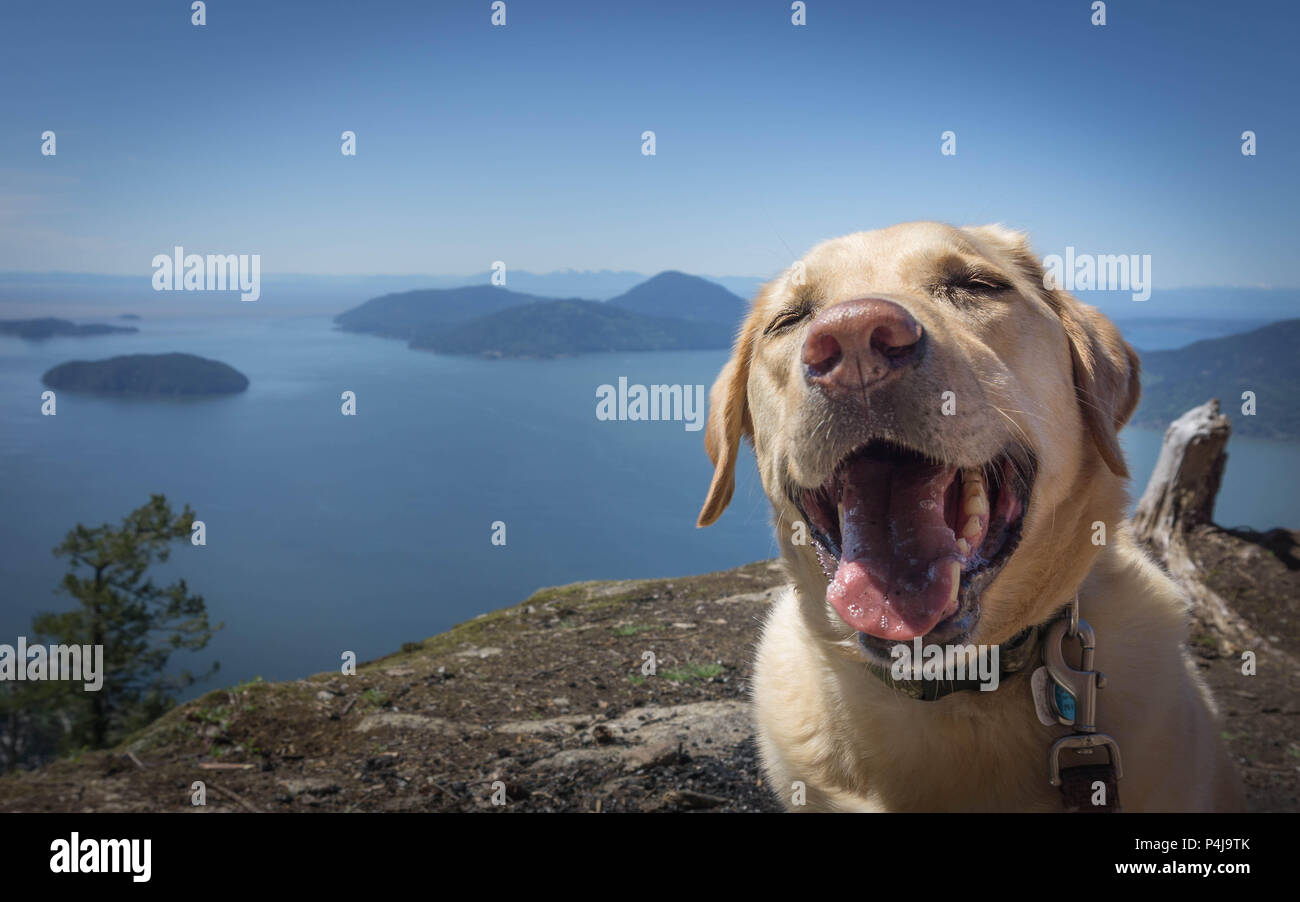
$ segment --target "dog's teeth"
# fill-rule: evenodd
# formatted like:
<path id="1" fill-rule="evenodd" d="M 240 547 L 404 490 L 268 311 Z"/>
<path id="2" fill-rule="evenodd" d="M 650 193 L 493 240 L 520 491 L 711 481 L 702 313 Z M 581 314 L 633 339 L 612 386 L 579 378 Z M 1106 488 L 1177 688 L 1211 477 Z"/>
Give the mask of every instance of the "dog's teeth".
<path id="1" fill-rule="evenodd" d="M 951 585 L 950 602 L 956 602 L 959 593 L 961 573 L 961 566 L 959 561 L 954 560 L 950 562 Z"/>
<path id="2" fill-rule="evenodd" d="M 962 556 L 965 557 L 969 556 L 971 547 L 968 541 L 964 538 L 958 538 L 956 542 L 957 549 Z"/>
<path id="3" fill-rule="evenodd" d="M 964 472 L 962 510 L 965 515 L 987 515 L 989 511 L 987 496 L 982 473 L 978 470 L 968 470 Z"/>
<path id="4" fill-rule="evenodd" d="M 970 516 L 962 530 L 961 537 L 970 541 L 975 540 L 979 535 L 981 531 L 981 522 L 979 516 Z"/>

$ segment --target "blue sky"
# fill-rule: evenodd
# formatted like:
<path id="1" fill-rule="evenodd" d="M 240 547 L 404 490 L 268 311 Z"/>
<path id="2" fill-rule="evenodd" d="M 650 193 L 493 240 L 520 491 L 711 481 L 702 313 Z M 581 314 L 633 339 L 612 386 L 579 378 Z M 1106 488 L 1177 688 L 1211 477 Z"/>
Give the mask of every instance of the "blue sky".
<path id="1" fill-rule="evenodd" d="M 209 2 L 206 27 L 191 26 L 188 2 L 8 2 L 0 16 L 0 270 L 149 273 L 152 256 L 179 244 L 197 253 L 260 253 L 265 273 L 470 273 L 501 259 L 515 269 L 678 269 L 712 275 L 771 275 L 822 238 L 911 219 L 1004 223 L 1029 230 L 1040 253 L 1151 253 L 1157 287 L 1230 284 L 1300 287 L 1297 235 L 1296 10 L 1286 3 L 1109 3 L 1105 28 L 1089 25 L 1089 1 L 809 3 L 807 27 L 792 27 L 788 2 L 508 2 L 508 26 L 490 27 L 490 2 Z M 640 134 L 649 128 L 657 134 L 657 156 L 642 157 Z M 40 156 L 40 133 L 57 132 L 57 157 Z M 1258 156 L 1240 154 L 1244 129 L 1258 133 Z M 357 133 L 357 157 L 339 153 L 343 130 Z M 957 156 L 940 155 L 940 134 L 957 132 Z"/>

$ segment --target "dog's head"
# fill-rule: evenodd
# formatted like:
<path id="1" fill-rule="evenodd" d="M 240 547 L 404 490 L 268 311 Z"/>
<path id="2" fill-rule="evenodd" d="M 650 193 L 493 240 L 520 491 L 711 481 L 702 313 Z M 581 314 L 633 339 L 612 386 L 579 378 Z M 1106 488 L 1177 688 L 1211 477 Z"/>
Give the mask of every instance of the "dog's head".
<path id="1" fill-rule="evenodd" d="M 743 438 L 752 440 L 765 490 L 773 503 L 784 556 L 818 629 L 853 653 L 888 659 L 888 647 L 901 640 L 1003 642 L 1067 601 L 1120 520 L 1127 474 L 1117 434 L 1138 403 L 1138 359 L 1108 319 L 1059 290 L 1045 288 L 1043 271 L 1022 235 L 996 226 L 959 229 L 936 223 L 910 223 L 827 241 L 761 289 L 712 392 L 705 444 L 716 469 L 698 524 L 715 522 L 731 498 L 737 454 Z"/>

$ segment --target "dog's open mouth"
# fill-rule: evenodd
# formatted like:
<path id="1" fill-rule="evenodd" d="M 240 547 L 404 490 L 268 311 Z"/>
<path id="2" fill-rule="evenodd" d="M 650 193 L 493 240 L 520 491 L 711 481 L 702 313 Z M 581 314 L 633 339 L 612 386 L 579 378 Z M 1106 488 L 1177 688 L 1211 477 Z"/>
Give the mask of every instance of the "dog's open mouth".
<path id="1" fill-rule="evenodd" d="M 800 490 L 795 499 L 809 525 L 813 543 L 829 581 L 827 600 L 869 651 L 884 652 L 896 642 L 926 636 L 939 643 L 968 635 L 979 619 L 979 597 L 1016 550 L 1034 471 L 1032 456 L 1015 446 L 978 467 L 958 468 L 895 445 L 873 442 L 846 457 L 823 487 Z"/>

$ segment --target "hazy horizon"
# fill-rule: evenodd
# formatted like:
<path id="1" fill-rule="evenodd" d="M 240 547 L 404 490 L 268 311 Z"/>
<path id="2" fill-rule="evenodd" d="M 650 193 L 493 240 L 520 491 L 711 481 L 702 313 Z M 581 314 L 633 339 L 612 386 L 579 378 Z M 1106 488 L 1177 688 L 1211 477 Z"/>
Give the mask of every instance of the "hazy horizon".
<path id="1" fill-rule="evenodd" d="M 636 277 L 643 281 L 666 272 L 679 272 L 720 283 L 724 280 L 745 280 L 766 281 L 775 277 L 776 273 L 767 276 L 736 274 L 717 274 L 687 270 L 679 267 L 669 267 L 652 271 L 600 268 L 557 267 L 550 269 L 523 269 L 510 271 L 509 276 L 543 277 L 564 275 L 589 276 L 619 276 Z M 369 272 L 347 273 L 325 272 L 266 272 L 265 279 L 300 280 L 431 279 L 444 280 L 448 279 L 467 280 L 481 278 L 486 281 L 491 275 L 490 270 L 451 272 Z M 16 270 L 0 270 L 0 279 L 23 277 L 95 278 L 149 282 L 153 273 L 115 273 L 74 270 Z M 1300 291 L 1300 285 L 1289 285 L 1219 282 L 1213 283 L 1162 286 L 1160 291 L 1241 290 L 1268 291 Z"/>
<path id="2" fill-rule="evenodd" d="M 488 284 L 489 272 L 449 275 L 419 274 L 333 275 L 263 273 L 260 300 L 242 304 L 235 293 L 215 291 L 178 293 L 152 290 L 149 276 L 72 273 L 0 272 L 0 320 L 51 316 L 76 319 L 133 314 L 159 318 L 217 317 L 221 318 L 336 315 L 379 296 L 411 291 L 449 289 Z M 1080 301 L 1096 306 L 1117 322 L 1140 320 L 1276 321 L 1300 316 L 1300 289 L 1284 287 L 1216 286 L 1157 289 L 1147 301 L 1134 301 L 1128 290 L 1096 290 L 1075 292 Z M 658 275 L 632 271 L 567 269 L 547 272 L 507 271 L 506 290 L 547 299 L 610 300 Z M 688 273 L 721 286 L 748 302 L 766 278 Z"/>

